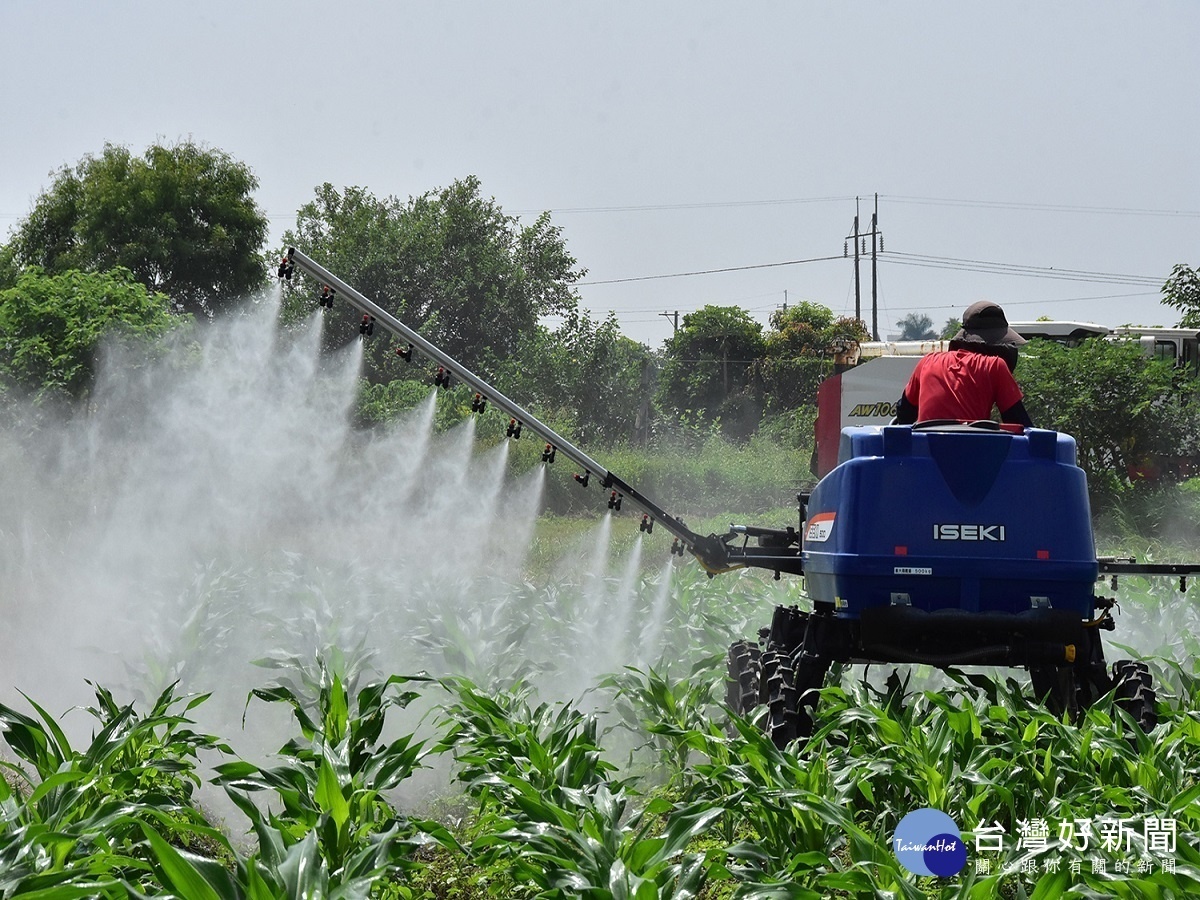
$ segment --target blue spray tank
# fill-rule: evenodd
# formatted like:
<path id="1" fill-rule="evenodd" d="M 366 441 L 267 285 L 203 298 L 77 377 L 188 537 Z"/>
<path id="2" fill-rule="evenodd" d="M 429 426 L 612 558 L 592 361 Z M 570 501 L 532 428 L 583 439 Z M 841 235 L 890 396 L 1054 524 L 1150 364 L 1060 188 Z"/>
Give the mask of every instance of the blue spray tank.
<path id="1" fill-rule="evenodd" d="M 842 434 L 838 466 L 811 492 L 801 560 L 811 598 L 843 617 L 855 618 L 878 607 L 903 606 L 927 612 L 954 609 L 970 612 L 1019 613 L 1033 609 L 1066 610 L 1083 620 L 1094 618 L 1094 592 L 1098 571 L 1085 474 L 1075 464 L 1075 440 L 1068 435 L 1036 428 L 1020 433 L 956 425 L 930 429 L 895 426 L 846 428 Z"/>

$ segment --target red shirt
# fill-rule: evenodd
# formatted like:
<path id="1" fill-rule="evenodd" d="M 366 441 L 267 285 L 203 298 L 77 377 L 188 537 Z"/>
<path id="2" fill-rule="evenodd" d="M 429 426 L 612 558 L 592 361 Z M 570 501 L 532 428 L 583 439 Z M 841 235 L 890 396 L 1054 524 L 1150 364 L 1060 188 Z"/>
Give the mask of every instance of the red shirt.
<path id="1" fill-rule="evenodd" d="M 991 418 L 993 403 L 1003 413 L 1022 400 L 1023 395 L 1007 365 L 1001 357 L 963 350 L 952 350 L 925 355 L 918 363 L 904 391 L 906 397 L 918 410 L 917 421 L 937 419 L 978 420 Z"/>

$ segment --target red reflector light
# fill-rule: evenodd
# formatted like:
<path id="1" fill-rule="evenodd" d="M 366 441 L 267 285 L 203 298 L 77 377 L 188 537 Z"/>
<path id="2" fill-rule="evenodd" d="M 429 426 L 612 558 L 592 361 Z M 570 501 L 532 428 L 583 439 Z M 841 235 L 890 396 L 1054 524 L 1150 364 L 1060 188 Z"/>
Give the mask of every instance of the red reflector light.
<path id="1" fill-rule="evenodd" d="M 898 556 L 907 556 L 907 546 L 903 546 L 897 545 L 894 549 L 894 554 Z"/>
<path id="2" fill-rule="evenodd" d="M 1041 560 L 1048 560 L 1050 557 L 1050 552 L 1047 550 L 1037 550 L 1037 558 Z"/>

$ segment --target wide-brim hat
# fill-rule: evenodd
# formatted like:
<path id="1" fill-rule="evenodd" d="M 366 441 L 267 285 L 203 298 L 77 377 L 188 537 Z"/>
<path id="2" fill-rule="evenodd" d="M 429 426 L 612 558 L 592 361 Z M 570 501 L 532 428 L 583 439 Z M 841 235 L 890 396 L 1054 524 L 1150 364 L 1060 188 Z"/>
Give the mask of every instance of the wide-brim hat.
<path id="1" fill-rule="evenodd" d="M 1010 327 L 1002 308 L 991 301 L 982 300 L 973 304 L 965 311 L 962 321 L 962 327 L 952 340 L 996 345 L 1020 346 L 1028 342 Z"/>

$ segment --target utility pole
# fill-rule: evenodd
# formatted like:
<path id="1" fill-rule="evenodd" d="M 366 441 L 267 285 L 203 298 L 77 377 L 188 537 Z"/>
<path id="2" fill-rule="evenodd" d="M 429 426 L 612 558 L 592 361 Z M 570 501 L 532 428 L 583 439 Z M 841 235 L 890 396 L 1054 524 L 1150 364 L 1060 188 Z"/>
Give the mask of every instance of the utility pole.
<path id="1" fill-rule="evenodd" d="M 853 241 L 854 255 L 855 312 L 855 318 L 861 321 L 861 302 L 859 270 L 859 221 L 858 208 L 859 198 L 856 196 L 856 212 L 853 222 L 853 233 L 844 240 Z M 847 254 L 846 246 L 844 241 L 844 258 Z"/>
<path id="2" fill-rule="evenodd" d="M 871 256 L 872 264 L 872 334 L 875 341 L 880 341 L 878 327 L 877 276 L 877 258 L 876 247 L 878 232 L 877 222 L 878 214 L 878 196 L 877 191 L 874 196 L 874 209 L 871 222 L 872 250 Z"/>
<path id="3" fill-rule="evenodd" d="M 679 311 L 677 310 L 672 313 L 664 311 L 658 315 L 666 318 L 670 321 L 672 321 L 674 331 L 672 333 L 677 333 L 679 325 Z"/>
<path id="4" fill-rule="evenodd" d="M 877 267 L 877 252 L 883 252 L 882 234 L 878 227 L 878 193 L 874 195 L 875 209 L 872 215 L 870 232 L 859 232 L 859 198 L 856 196 L 856 212 L 853 225 L 853 233 L 844 240 L 843 257 L 849 256 L 845 241 L 853 241 L 854 253 L 855 317 L 862 322 L 860 268 L 860 255 L 866 252 L 865 239 L 868 233 L 872 237 L 871 252 L 872 274 L 872 332 L 873 340 L 879 341 L 878 322 Z"/>

